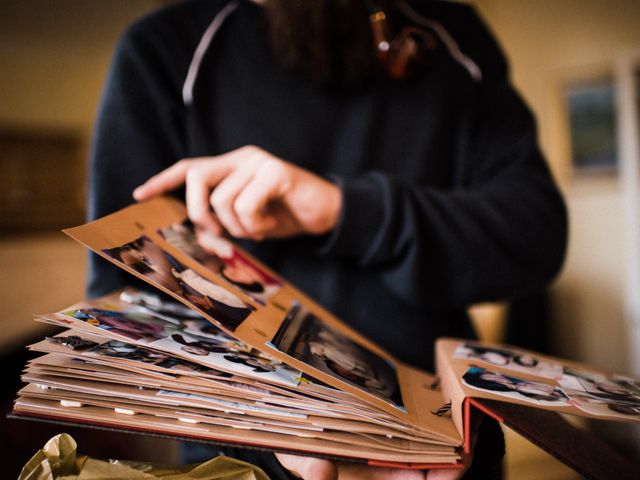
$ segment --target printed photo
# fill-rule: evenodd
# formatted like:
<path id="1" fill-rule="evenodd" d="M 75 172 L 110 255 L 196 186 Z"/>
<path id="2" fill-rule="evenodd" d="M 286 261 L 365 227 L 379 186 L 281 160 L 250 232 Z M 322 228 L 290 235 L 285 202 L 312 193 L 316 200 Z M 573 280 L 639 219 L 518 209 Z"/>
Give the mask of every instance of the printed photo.
<path id="1" fill-rule="evenodd" d="M 250 376 L 256 379 L 294 387 L 299 383 L 300 372 L 291 368 L 284 364 L 269 358 L 257 351 L 239 343 L 230 337 L 205 338 L 193 336 L 182 331 L 169 337 L 154 342 L 151 346 L 166 353 L 181 356 L 200 364 L 216 369 L 243 376 Z"/>
<path id="2" fill-rule="evenodd" d="M 70 335 L 68 336 L 45 337 L 45 340 L 49 342 L 54 343 L 65 346 L 72 350 L 77 351 L 82 351 L 87 350 L 98 345 L 98 343 L 92 340 L 84 339 L 77 335 Z"/>
<path id="3" fill-rule="evenodd" d="M 640 378 L 634 378 L 624 375 L 618 374 L 614 374 L 610 376 L 611 381 L 618 385 L 623 387 L 630 391 L 634 392 L 636 394 L 640 394 Z"/>
<path id="4" fill-rule="evenodd" d="M 139 347 L 149 347 L 165 353 L 165 357 L 181 356 L 212 369 L 218 369 L 235 374 L 242 375 L 250 374 L 261 379 L 291 386 L 298 385 L 300 372 L 290 368 L 265 354 L 228 335 L 216 326 L 204 319 L 198 320 L 193 319 L 181 321 L 179 325 L 140 312 L 105 310 L 94 308 L 84 308 L 60 313 L 69 317 L 83 321 L 96 328 L 116 335 L 115 341 L 123 337 L 131 341 L 134 345 L 117 341 L 107 344 L 107 351 L 114 357 L 142 361 L 159 358 L 158 354 Z M 63 344 L 75 349 L 88 348 L 81 338 L 65 338 L 53 337 L 52 342 Z M 102 347 L 97 347 L 96 353 L 102 351 Z M 177 363 L 169 358 L 168 362 Z"/>
<path id="5" fill-rule="evenodd" d="M 303 309 L 299 304 L 295 304 L 289 312 L 276 335 L 268 345 L 326 373 L 361 389 L 382 399 L 400 410 L 406 411 L 401 395 L 395 367 L 389 362 L 352 341 L 342 334 L 329 326 L 319 318 Z"/>
<path id="6" fill-rule="evenodd" d="M 536 405 L 545 406 L 565 406 L 569 405 L 569 399 L 565 393 L 560 389 L 554 386 L 543 383 L 530 381 L 505 375 L 499 372 L 491 371 L 478 367 L 471 367 L 462 377 L 463 384 L 474 389 L 492 393 L 497 395 L 525 401 Z"/>
<path id="7" fill-rule="evenodd" d="M 187 320 L 182 323 L 182 331 L 196 338 L 221 343 L 227 346 L 231 350 L 239 352 L 259 352 L 246 344 L 226 334 L 213 324 L 205 320 Z"/>
<path id="8" fill-rule="evenodd" d="M 626 421 L 635 421 L 640 422 L 640 404 L 624 403 L 598 397 L 581 391 L 569 389 L 562 389 L 570 397 L 570 403 L 587 413 L 598 416 L 614 417 Z"/>
<path id="9" fill-rule="evenodd" d="M 81 344 L 83 349 L 82 354 L 85 358 L 90 357 L 101 357 L 128 360 L 137 363 L 151 364 L 174 373 L 205 373 L 217 377 L 230 377 L 229 374 L 170 355 L 116 340 L 112 340 L 99 344 L 93 341 L 84 339 L 77 335 L 67 336 L 45 337 L 50 342 L 67 346 L 73 350 L 77 350 L 76 345 Z"/>
<path id="10" fill-rule="evenodd" d="M 180 325 L 185 319 L 202 319 L 203 317 L 197 312 L 178 302 L 155 293 L 135 289 L 129 287 L 122 291 L 119 297 L 121 301 L 131 306 L 131 309 L 137 308 L 146 313 L 159 318 Z"/>
<path id="11" fill-rule="evenodd" d="M 74 319 L 82 321 L 92 326 L 141 343 L 148 343 L 165 337 L 175 332 L 178 328 L 174 324 L 140 312 L 110 310 L 94 308 L 83 308 L 61 312 L 60 314 Z"/>
<path id="12" fill-rule="evenodd" d="M 206 234 L 196 236 L 191 225 L 186 222 L 161 229 L 158 233 L 171 245 L 184 254 L 192 258 L 213 272 L 230 285 L 239 289 L 259 303 L 264 305 L 283 285 L 239 252 L 232 243 L 222 237 Z"/>
<path id="13" fill-rule="evenodd" d="M 582 395 L 589 398 L 606 402 L 627 404 L 636 407 L 640 407 L 640 393 L 637 389 L 637 384 L 632 378 L 619 376 L 609 377 L 603 373 L 584 370 L 565 368 L 563 375 L 559 382 L 563 389 L 578 392 Z"/>
<path id="14" fill-rule="evenodd" d="M 154 283 L 162 286 L 202 311 L 228 330 L 233 331 L 251 314 L 254 309 L 228 290 L 215 284 L 204 278 L 191 269 L 187 268 L 144 235 L 134 241 L 118 247 L 102 250 L 115 260 L 128 266 Z"/>
<path id="15" fill-rule="evenodd" d="M 489 347 L 470 342 L 466 342 L 458 347 L 453 354 L 454 358 L 466 359 L 476 361 L 481 361 L 506 369 L 552 379 L 557 379 L 561 377 L 563 369 L 561 364 L 553 363 L 539 359 L 525 352 L 510 349 Z"/>

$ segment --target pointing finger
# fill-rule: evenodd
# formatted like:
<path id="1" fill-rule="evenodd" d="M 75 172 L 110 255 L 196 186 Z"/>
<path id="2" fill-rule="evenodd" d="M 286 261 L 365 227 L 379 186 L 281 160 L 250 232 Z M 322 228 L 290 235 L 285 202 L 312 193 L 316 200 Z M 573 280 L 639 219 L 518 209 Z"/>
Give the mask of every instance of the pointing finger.
<path id="1" fill-rule="evenodd" d="M 278 226 L 275 218 L 268 213 L 268 206 L 270 201 L 278 198 L 279 184 L 275 177 L 267 178 L 254 176 L 251 180 L 235 199 L 234 210 L 239 221 L 242 225 L 245 231 L 253 238 L 258 239 L 262 239 Z"/>
<path id="2" fill-rule="evenodd" d="M 193 160 L 188 159 L 184 159 L 148 179 L 145 183 L 136 188 L 133 192 L 133 197 L 138 201 L 143 201 L 158 195 L 172 190 L 179 187 L 184 184 L 187 172 L 193 164 Z"/>
<path id="3" fill-rule="evenodd" d="M 210 196 L 210 202 L 213 207 L 216 214 L 222 224 L 233 237 L 245 238 L 249 235 L 239 220 L 235 211 L 234 206 L 236 199 L 252 179 L 254 172 L 248 169 L 240 169 L 240 167 L 227 176 L 219 183 Z"/>
<path id="4" fill-rule="evenodd" d="M 211 159 L 195 163 L 186 171 L 185 180 L 186 191 L 185 196 L 188 216 L 193 223 L 202 228 L 216 231 L 219 225 L 216 221 L 209 202 L 209 191 L 223 178 L 229 173 L 230 166 L 224 162 L 220 162 L 213 159 Z"/>

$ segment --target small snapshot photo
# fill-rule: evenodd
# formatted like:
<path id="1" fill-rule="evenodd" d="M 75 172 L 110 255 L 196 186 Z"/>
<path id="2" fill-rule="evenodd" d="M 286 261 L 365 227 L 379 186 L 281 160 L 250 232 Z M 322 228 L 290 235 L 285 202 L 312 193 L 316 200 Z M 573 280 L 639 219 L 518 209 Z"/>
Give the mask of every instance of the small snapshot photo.
<path id="1" fill-rule="evenodd" d="M 127 339 L 146 344 L 173 334 L 177 329 L 176 325 L 166 321 L 141 312 L 110 310 L 95 308 L 81 308 L 60 312 L 61 315 L 84 322 L 89 325 Z"/>
<path id="2" fill-rule="evenodd" d="M 173 257 L 162 249 L 146 236 L 142 236 L 135 240 L 114 248 L 104 249 L 103 252 L 115 260 L 133 269 L 153 284 L 160 285 L 188 303 L 203 312 L 229 331 L 234 331 L 255 309 L 244 302 L 232 292 L 206 279 L 193 270 L 186 267 Z"/>
<path id="3" fill-rule="evenodd" d="M 231 377 L 230 374 L 185 360 L 181 358 L 167 354 L 118 341 L 108 341 L 90 349 L 88 353 L 92 355 L 111 358 L 125 359 L 133 362 L 151 364 L 157 367 L 168 370 L 175 374 L 205 374 L 217 378 Z"/>
<path id="4" fill-rule="evenodd" d="M 131 306 L 131 308 L 145 312 L 151 315 L 178 325 L 186 319 L 203 319 L 201 315 L 188 307 L 166 296 L 162 296 L 158 293 L 154 292 L 135 289 L 131 287 L 128 287 L 119 294 L 119 300 Z"/>
<path id="5" fill-rule="evenodd" d="M 240 290 L 260 304 L 265 305 L 270 298 L 281 289 L 282 283 L 270 275 L 253 262 L 240 253 L 231 242 L 224 238 L 210 233 L 196 235 L 190 223 L 185 222 L 160 229 L 158 232 L 167 242 L 177 250 L 193 259 L 217 275 L 231 286 Z"/>
<path id="6" fill-rule="evenodd" d="M 616 376 L 608 376 L 602 373 L 584 370 L 565 368 L 563 376 L 559 381 L 560 384 L 565 391 L 571 391 L 573 396 L 584 402 L 591 400 L 594 402 L 605 402 L 621 404 L 625 404 L 635 408 L 640 408 L 640 391 L 638 388 L 638 380 L 630 377 Z"/>
<path id="7" fill-rule="evenodd" d="M 587 413 L 597 416 L 605 416 L 609 418 L 614 418 L 626 421 L 631 421 L 640 422 L 640 403 L 636 402 L 621 402 L 606 398 L 600 397 L 578 390 L 563 388 L 563 391 L 570 397 L 570 403 Z"/>
<path id="8" fill-rule="evenodd" d="M 470 367 L 462 378 L 463 384 L 471 388 L 478 390 L 492 393 L 499 396 L 525 401 L 540 406 L 569 406 L 569 398 L 561 389 L 554 386 L 539 382 L 535 382 L 515 377 L 505 375 L 501 373 L 478 367 Z"/>
<path id="9" fill-rule="evenodd" d="M 498 367 L 516 372 L 521 372 L 546 378 L 553 379 L 558 379 L 562 376 L 563 368 L 561 364 L 549 362 L 538 358 L 526 352 L 514 349 L 490 347 L 470 342 L 467 342 L 458 346 L 454 352 L 453 357 L 456 358 L 485 362 Z"/>
<path id="10" fill-rule="evenodd" d="M 198 336 L 182 331 L 155 342 L 150 347 L 188 359 L 211 368 L 272 383 L 294 387 L 298 384 L 301 373 L 255 350 L 222 333 L 208 336 Z"/>
<path id="11" fill-rule="evenodd" d="M 307 311 L 298 304 L 294 304 L 276 335 L 268 345 L 328 374 L 378 397 L 402 411 L 406 411 L 401 394 L 395 366 L 376 354 L 357 344 L 338 331 L 332 328 L 315 315 Z"/>

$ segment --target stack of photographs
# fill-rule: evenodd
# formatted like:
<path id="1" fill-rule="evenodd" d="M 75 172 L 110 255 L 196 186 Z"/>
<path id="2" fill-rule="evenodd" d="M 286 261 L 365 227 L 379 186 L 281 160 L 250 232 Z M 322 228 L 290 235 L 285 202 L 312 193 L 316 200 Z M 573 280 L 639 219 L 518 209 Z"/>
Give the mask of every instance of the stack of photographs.
<path id="1" fill-rule="evenodd" d="M 404 468 L 462 468 L 462 453 L 471 453 L 471 404 L 480 399 L 586 417 L 640 423 L 640 379 L 595 371 L 586 366 L 509 347 L 451 339 L 439 339 L 436 344 L 437 377 L 403 363 L 345 324 L 280 276 L 224 237 L 198 236 L 188 222 L 184 205 L 170 198 L 157 198 L 65 232 L 112 263 L 155 288 L 150 290 L 124 289 L 98 299 L 84 301 L 55 313 L 38 315 L 37 320 L 64 327 L 66 331 L 30 346 L 32 350 L 45 354 L 29 362 L 23 375 L 26 384 L 14 405 L 12 416 L 247 447 Z M 529 417 L 526 408 L 515 408 L 513 416 Z M 491 414 L 485 403 L 480 411 Z"/>
<path id="2" fill-rule="evenodd" d="M 460 467 L 461 437 L 448 417 L 432 414 L 444 403 L 433 376 L 404 365 L 358 334 L 247 253 L 223 237 L 197 238 L 181 203 L 165 198 L 136 206 L 66 232 L 109 261 L 156 288 L 149 290 L 126 288 L 102 298 L 84 301 L 55 313 L 37 315 L 36 320 L 64 327 L 66 331 L 30 346 L 32 350 L 45 354 L 28 363 L 22 378 L 26 383 L 14 405 L 14 415 L 218 443 L 315 455 L 379 465 L 419 467 Z"/>
<path id="3" fill-rule="evenodd" d="M 631 422 L 640 422 L 640 379 L 625 375 L 597 371 L 582 365 L 542 356 L 519 349 L 468 342 L 442 341 L 439 348 L 449 349 L 445 355 L 461 381 L 466 396 L 482 396 L 542 408 L 551 408 L 561 412 L 590 417 Z"/>
<path id="4" fill-rule="evenodd" d="M 319 446 L 325 454 L 391 462 L 400 460 L 410 463 L 456 463 L 457 455 L 451 441 L 444 436 L 424 431 L 378 409 L 354 396 L 321 383 L 234 338 L 189 309 L 148 293 L 127 289 L 103 298 L 78 304 L 54 314 L 38 315 L 37 320 L 67 328 L 63 332 L 30 346 L 32 350 L 45 354 L 30 361 L 22 378 L 29 384 L 21 390 L 15 408 L 24 413 L 31 412 L 107 426 L 119 425 L 147 431 L 225 443 L 269 444 L 280 450 L 318 452 Z M 357 358 L 342 349 L 343 368 L 354 369 Z M 336 339 L 310 346 L 326 355 Z M 374 388 L 381 389 L 383 382 L 372 380 Z"/>

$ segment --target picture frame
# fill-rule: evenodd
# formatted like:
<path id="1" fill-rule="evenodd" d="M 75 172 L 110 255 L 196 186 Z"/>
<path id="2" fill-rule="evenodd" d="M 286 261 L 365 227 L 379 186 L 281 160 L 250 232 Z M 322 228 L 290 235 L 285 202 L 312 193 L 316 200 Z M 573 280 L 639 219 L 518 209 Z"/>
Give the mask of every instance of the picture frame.
<path id="1" fill-rule="evenodd" d="M 568 82 L 563 90 L 563 98 L 566 116 L 571 168 L 574 175 L 597 174 L 613 175 L 617 173 L 619 166 L 619 156 L 617 134 L 616 85 L 612 75 L 601 75 L 593 77 Z"/>

